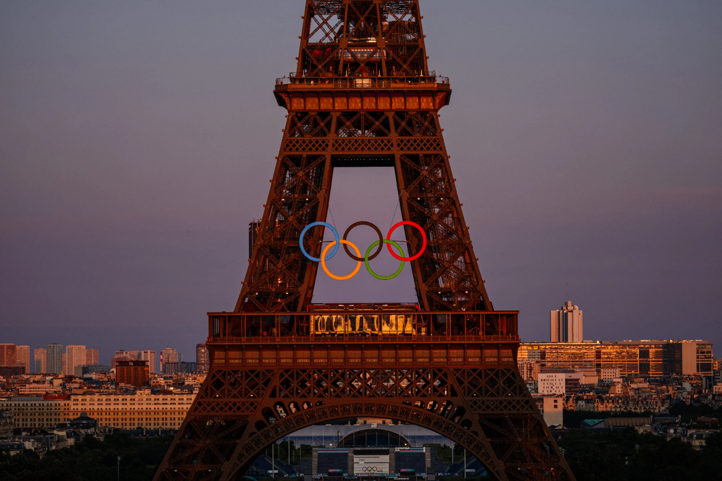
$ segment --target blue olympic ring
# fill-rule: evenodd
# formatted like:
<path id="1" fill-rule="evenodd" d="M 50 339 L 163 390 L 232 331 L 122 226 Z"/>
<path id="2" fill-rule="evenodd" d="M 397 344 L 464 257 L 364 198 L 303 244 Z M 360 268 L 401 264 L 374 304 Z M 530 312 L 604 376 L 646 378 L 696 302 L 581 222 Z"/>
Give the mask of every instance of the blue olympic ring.
<path id="1" fill-rule="evenodd" d="M 341 244 L 339 235 L 335 228 L 329 224 L 324 222 L 315 222 L 306 226 L 300 235 L 299 242 L 302 253 L 309 259 L 316 262 L 321 262 L 321 258 L 315 258 L 309 255 L 305 249 L 303 244 L 303 240 L 306 233 L 312 227 L 321 225 L 330 229 L 334 235 L 335 239 L 335 246 L 333 250 L 329 256 L 325 258 L 326 261 L 330 260 L 337 252 Z"/>

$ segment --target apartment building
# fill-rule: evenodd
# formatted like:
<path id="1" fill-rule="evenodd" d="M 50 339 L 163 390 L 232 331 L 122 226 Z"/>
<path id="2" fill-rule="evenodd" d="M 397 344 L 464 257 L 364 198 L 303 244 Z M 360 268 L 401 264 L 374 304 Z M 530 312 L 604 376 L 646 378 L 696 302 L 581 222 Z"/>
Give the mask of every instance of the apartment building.
<path id="1" fill-rule="evenodd" d="M 15 428 L 35 428 L 50 429 L 55 428 L 58 424 L 66 421 L 66 417 L 65 413 L 69 404 L 67 400 L 62 396 L 23 396 L 3 399 L 0 399 L 0 411 L 9 411 L 13 414 Z"/>
<path id="2" fill-rule="evenodd" d="M 521 344 L 518 353 L 519 364 L 526 361 L 532 364 L 538 363 L 541 368 L 550 367 L 562 369 L 591 368 L 602 371 L 606 369 L 619 369 L 619 377 L 661 377 L 667 375 L 698 375 L 711 377 L 713 373 L 713 344 L 707 341 L 695 340 L 688 341 L 668 340 L 641 340 L 639 341 L 619 341 L 609 342 L 603 341 L 574 343 L 570 342 L 543 343 L 537 342 L 526 342 Z M 534 372 L 527 368 L 528 373 Z"/>
<path id="3" fill-rule="evenodd" d="M 563 424 L 563 418 L 564 396 L 552 394 L 547 395 L 539 394 L 531 394 L 538 408 L 544 419 L 545 423 L 549 426 L 556 424 Z"/>
<path id="4" fill-rule="evenodd" d="M 177 394 L 171 393 L 151 394 L 149 390 L 140 390 L 132 394 L 121 394 L 103 395 L 93 394 L 73 395 L 68 406 L 67 419 L 74 419 L 84 412 L 90 417 L 98 421 L 98 426 L 110 426 L 121 429 L 148 428 L 178 429 L 181 424 L 195 397 L 195 393 L 191 394 L 185 393 Z"/>
<path id="5" fill-rule="evenodd" d="M 98 421 L 98 427 L 107 426 L 122 429 L 146 428 L 151 429 L 178 429 L 195 398 L 196 393 L 169 393 L 151 394 L 150 390 L 142 390 L 132 394 L 109 394 L 54 395 L 19 397 L 0 399 L 0 411 L 10 411 L 13 416 L 16 428 L 55 428 L 57 424 L 77 418 L 83 413 Z"/>

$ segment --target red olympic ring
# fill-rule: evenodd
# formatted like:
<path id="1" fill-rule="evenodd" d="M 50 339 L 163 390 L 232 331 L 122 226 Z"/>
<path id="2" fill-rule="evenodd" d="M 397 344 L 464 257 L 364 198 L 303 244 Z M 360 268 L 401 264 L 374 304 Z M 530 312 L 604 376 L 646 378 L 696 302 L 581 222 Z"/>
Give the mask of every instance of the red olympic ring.
<path id="1" fill-rule="evenodd" d="M 392 245 L 387 243 L 387 247 L 392 256 L 398 260 L 403 261 L 412 261 L 417 259 L 425 252 L 427 245 L 427 238 L 426 234 L 420 225 L 410 221 L 402 221 L 393 226 L 388 233 L 386 239 L 391 241 L 391 236 L 394 230 L 403 225 L 409 225 L 414 227 L 418 229 L 422 235 L 423 241 L 421 250 L 413 257 L 402 257 L 397 254 L 392 250 Z"/>

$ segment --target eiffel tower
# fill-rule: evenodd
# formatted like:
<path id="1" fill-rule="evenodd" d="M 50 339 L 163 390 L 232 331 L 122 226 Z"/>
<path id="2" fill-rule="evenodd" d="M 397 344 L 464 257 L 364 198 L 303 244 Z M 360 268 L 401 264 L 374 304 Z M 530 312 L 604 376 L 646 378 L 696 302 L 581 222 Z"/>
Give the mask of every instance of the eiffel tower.
<path id="1" fill-rule="evenodd" d="M 519 341 L 516 311 L 495 311 L 488 297 L 463 216 L 437 113 L 451 101 L 450 81 L 429 70 L 418 0 L 306 0 L 296 71 L 276 81 L 274 96 L 288 115 L 265 208 L 242 289 L 233 312 L 208 313 L 210 372 L 156 475 L 155 480 L 238 480 L 258 455 L 272 443 L 304 427 L 345 418 L 364 417 L 386 418 L 429 428 L 462 446 L 483 463 L 491 477 L 500 480 L 540 479 L 573 480 L 573 476 L 517 370 L 516 357 Z M 334 168 L 351 167 L 392 167 L 396 177 L 403 220 L 422 226 L 403 225 L 409 253 L 424 253 L 411 262 L 418 305 L 315 305 L 311 302 L 319 265 L 303 253 L 298 242 L 307 225 L 326 220 Z M 324 227 L 310 228 L 302 241 L 309 257 L 321 257 Z"/>

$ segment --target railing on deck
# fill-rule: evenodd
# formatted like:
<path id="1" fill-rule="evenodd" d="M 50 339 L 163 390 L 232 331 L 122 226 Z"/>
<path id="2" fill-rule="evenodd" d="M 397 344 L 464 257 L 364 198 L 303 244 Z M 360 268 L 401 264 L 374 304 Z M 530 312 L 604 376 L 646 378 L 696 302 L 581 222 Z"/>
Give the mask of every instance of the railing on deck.
<path id="1" fill-rule="evenodd" d="M 519 342 L 518 331 L 518 311 L 439 312 L 376 311 L 364 310 L 360 311 L 338 311 L 303 313 L 209 313 L 209 343 L 273 343 L 281 341 L 336 343 L 400 343 L 412 341 L 433 342 Z"/>
<path id="2" fill-rule="evenodd" d="M 349 77 L 297 77 L 291 76 L 291 77 L 276 78 L 276 85 L 293 85 L 310 87 L 335 89 L 340 88 L 354 88 L 358 89 L 375 88 L 404 88 L 410 86 L 419 86 L 439 84 L 444 85 L 448 85 L 449 81 L 448 77 L 436 76 L 373 76 L 363 77 L 359 76 Z"/>

